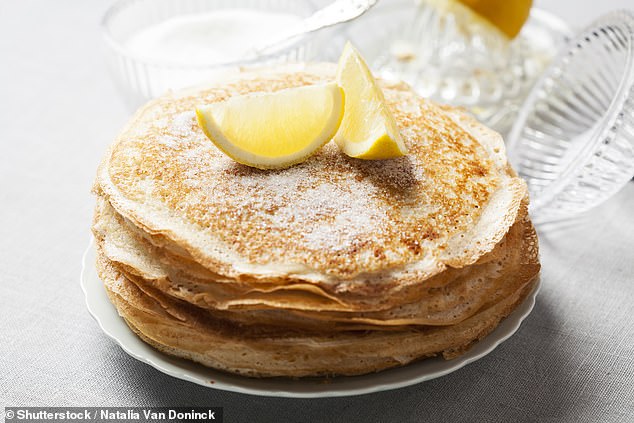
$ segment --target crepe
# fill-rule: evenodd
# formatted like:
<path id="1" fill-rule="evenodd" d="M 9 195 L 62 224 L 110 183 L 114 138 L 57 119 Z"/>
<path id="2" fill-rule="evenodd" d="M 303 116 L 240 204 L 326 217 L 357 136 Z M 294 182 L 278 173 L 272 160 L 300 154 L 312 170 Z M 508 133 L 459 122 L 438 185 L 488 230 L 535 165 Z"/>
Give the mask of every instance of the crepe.
<path id="1" fill-rule="evenodd" d="M 410 154 L 402 158 L 379 161 L 349 159 L 331 142 L 305 162 L 284 170 L 259 170 L 237 164 L 216 149 L 196 124 L 193 109 L 200 105 L 255 91 L 271 91 L 333 79 L 333 65 L 318 64 L 244 70 L 207 85 L 156 99 L 137 112 L 109 150 L 99 168 L 94 190 L 98 198 L 93 227 L 98 249 L 98 271 L 118 312 L 142 339 L 163 351 L 223 370 L 259 377 L 364 374 L 435 355 L 453 358 L 492 330 L 533 288 L 539 269 L 537 239 L 527 214 L 526 186 L 507 163 L 502 138 L 458 109 L 437 105 L 415 95 L 406 85 L 380 82 Z"/>
<path id="2" fill-rule="evenodd" d="M 378 278 L 382 286 L 392 280 L 416 282 L 444 270 L 446 266 L 459 267 L 472 263 L 498 243 L 515 219 L 527 187 L 508 166 L 501 137 L 455 109 L 445 109 L 421 99 L 403 86 L 384 87 L 386 98 L 393 111 L 410 154 L 400 159 L 377 161 L 354 160 L 341 154 L 332 142 L 304 163 L 282 171 L 264 171 L 239 165 L 214 147 L 196 124 L 193 109 L 199 104 L 222 100 L 234 94 L 265 90 L 269 91 L 324 81 L 333 77 L 332 67 L 307 65 L 302 71 L 277 70 L 242 73 L 213 87 L 187 94 L 178 94 L 153 101 L 139 111 L 119 137 L 99 168 L 97 184 L 117 211 L 152 236 L 160 236 L 179 246 L 208 270 L 233 278 L 249 277 L 260 278 L 282 277 L 334 285 L 334 289 L 367 292 Z"/>
<path id="3" fill-rule="evenodd" d="M 535 280 L 493 305 L 459 324 L 442 327 L 413 328 L 397 331 L 362 331 L 302 333 L 286 328 L 259 326 L 244 327 L 211 318 L 197 309 L 189 307 L 170 299 L 155 291 L 152 296 L 147 295 L 105 261 L 99 260 L 98 265 L 99 273 L 105 284 L 110 298 L 130 327 L 147 343 L 168 354 L 189 359 L 214 368 L 255 377 L 285 376 L 292 377 L 331 375 L 358 375 L 406 364 L 415 360 L 440 354 L 449 359 L 462 354 L 473 343 L 485 336 L 522 301 L 534 286 Z"/>
<path id="4" fill-rule="evenodd" d="M 209 310 L 235 310 L 231 313 L 216 313 L 227 319 L 240 321 L 245 324 L 270 320 L 277 324 L 285 323 L 290 326 L 306 324 L 310 326 L 322 325 L 326 322 L 351 322 L 358 328 L 361 323 L 385 326 L 393 326 L 417 324 L 440 325 L 456 323 L 472 315 L 480 308 L 526 283 L 538 269 L 535 246 L 536 238 L 532 225 L 525 218 L 525 211 L 493 251 L 468 268 L 450 269 L 426 281 L 424 287 L 391 308 L 386 307 L 393 301 L 363 307 L 343 297 L 338 298 L 308 284 L 265 284 L 233 283 L 227 280 L 217 280 L 213 274 L 190 274 L 183 268 L 176 271 L 169 265 L 174 263 L 146 242 L 133 236 L 113 210 L 104 200 L 99 200 L 94 229 L 103 254 L 127 278 L 158 289 L 170 296 Z M 260 311 L 281 309 L 286 313 L 269 313 Z M 338 324 L 338 329 L 346 328 Z"/>

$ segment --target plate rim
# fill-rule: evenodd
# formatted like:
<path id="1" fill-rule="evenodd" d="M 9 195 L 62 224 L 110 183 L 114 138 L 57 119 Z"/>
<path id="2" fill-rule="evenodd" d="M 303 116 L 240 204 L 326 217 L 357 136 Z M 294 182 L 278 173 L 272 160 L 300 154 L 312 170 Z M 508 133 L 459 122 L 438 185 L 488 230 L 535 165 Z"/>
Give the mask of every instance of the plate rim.
<path id="1" fill-rule="evenodd" d="M 270 379 L 256 379 L 232 374 L 203 366 L 185 359 L 170 356 L 151 347 L 134 334 L 108 299 L 104 289 L 103 294 L 110 308 L 110 316 L 102 315 L 95 302 L 104 300 L 92 295 L 89 278 L 94 277 L 101 283 L 93 262 L 87 262 L 96 253 L 94 238 L 92 235 L 87 247 L 83 253 L 80 277 L 80 286 L 84 295 L 84 301 L 90 315 L 97 323 L 103 333 L 111 339 L 131 357 L 169 376 L 194 383 L 208 388 L 250 395 L 289 398 L 326 398 L 362 395 L 403 388 L 441 377 L 454 372 L 486 356 L 517 332 L 523 322 L 533 310 L 541 284 L 539 274 L 535 286 L 522 303 L 489 334 L 477 343 L 465 354 L 455 359 L 442 361 L 443 369 L 431 372 L 423 372 L 417 375 L 392 382 L 374 383 L 361 387 L 328 390 L 330 384 L 307 381 L 306 386 L 325 388 L 306 391 L 265 387 Z M 120 336 L 115 333 L 117 329 L 108 324 L 107 319 L 115 317 L 119 325 L 125 326 L 126 335 L 133 335 L 136 340 L 152 351 L 153 357 L 139 353 Z M 414 370 L 418 364 L 421 368 L 427 360 L 439 360 L 432 358 L 392 369 L 360 376 L 339 376 L 351 380 L 379 378 L 389 373 L 409 368 Z M 222 380 L 227 378 L 242 379 L 246 382 L 265 385 L 262 387 L 251 387 Z M 210 375 L 205 378 L 196 374 L 191 374 L 192 370 L 184 367 L 199 367 Z M 289 380 L 289 385 L 299 383 L 303 380 Z"/>

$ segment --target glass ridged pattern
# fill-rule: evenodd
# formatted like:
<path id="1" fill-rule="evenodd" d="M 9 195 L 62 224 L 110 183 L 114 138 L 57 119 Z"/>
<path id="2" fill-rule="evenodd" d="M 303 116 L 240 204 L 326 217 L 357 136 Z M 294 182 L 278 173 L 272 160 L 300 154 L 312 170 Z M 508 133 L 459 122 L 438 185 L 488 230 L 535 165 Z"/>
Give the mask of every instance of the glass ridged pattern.
<path id="1" fill-rule="evenodd" d="M 378 75 L 389 80 L 403 80 L 413 87 L 421 96 L 445 103 L 466 108 L 484 123 L 502 133 L 506 133 L 511 127 L 516 113 L 535 82 L 572 33 L 566 24 L 558 18 L 540 9 L 534 9 L 518 37 L 511 42 L 496 31 L 492 31 L 460 8 L 447 10 L 438 7 L 438 0 L 394 0 L 379 3 L 365 15 L 352 22 L 348 30 L 348 35 Z"/>
<path id="2" fill-rule="evenodd" d="M 519 114 L 508 141 L 509 156 L 515 167 L 528 184 L 531 195 L 531 211 L 537 222 L 562 219 L 597 206 L 625 185 L 634 175 L 634 14 L 623 11 L 610 14 L 596 21 L 571 41 L 566 50 L 546 71 L 533 90 Z"/>

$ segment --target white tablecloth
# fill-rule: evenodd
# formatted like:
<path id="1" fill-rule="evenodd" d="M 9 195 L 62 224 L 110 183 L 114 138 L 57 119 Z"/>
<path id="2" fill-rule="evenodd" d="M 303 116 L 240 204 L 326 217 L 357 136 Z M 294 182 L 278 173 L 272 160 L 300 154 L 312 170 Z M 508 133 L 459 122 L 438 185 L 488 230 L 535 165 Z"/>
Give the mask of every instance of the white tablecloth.
<path id="1" fill-rule="evenodd" d="M 314 400 L 275 399 L 227 393 L 176 380 L 132 359 L 101 332 L 86 310 L 78 281 L 82 254 L 90 238 L 89 228 L 94 200 L 89 193 L 98 160 L 129 115 L 104 69 L 98 23 L 110 0 L 0 1 L 0 410 L 6 406 L 159 406 L 207 405 L 224 407 L 225 421 L 493 421 L 634 422 L 634 182 L 604 206 L 576 221 L 541 229 L 542 287 L 535 309 L 515 335 L 485 358 L 441 379 L 398 390 L 350 398 Z M 582 24 L 599 10 L 613 8 L 618 2 L 585 5 L 567 0 L 547 6 Z"/>

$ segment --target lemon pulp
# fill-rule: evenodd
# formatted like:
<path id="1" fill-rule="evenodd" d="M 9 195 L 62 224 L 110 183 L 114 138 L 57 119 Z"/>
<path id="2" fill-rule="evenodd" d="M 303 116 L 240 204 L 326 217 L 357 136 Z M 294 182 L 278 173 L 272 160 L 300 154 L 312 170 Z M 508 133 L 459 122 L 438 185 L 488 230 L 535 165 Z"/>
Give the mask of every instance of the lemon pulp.
<path id="1" fill-rule="evenodd" d="M 335 83 L 290 88 L 271 93 L 258 93 L 232 97 L 224 101 L 196 108 L 198 122 L 205 134 L 219 149 L 239 163 L 262 169 L 284 168 L 303 161 L 313 154 L 333 137 L 340 125 L 344 110 L 344 94 L 341 88 Z"/>
<path id="2" fill-rule="evenodd" d="M 342 123 L 334 139 L 344 153 L 352 157 L 363 159 L 388 159 L 402 156 L 408 152 L 399 133 L 395 120 L 385 101 L 384 95 L 375 80 L 369 68 L 361 56 L 351 44 L 347 43 L 340 58 L 337 73 L 337 82 L 344 90 L 346 97 L 345 109 Z"/>

